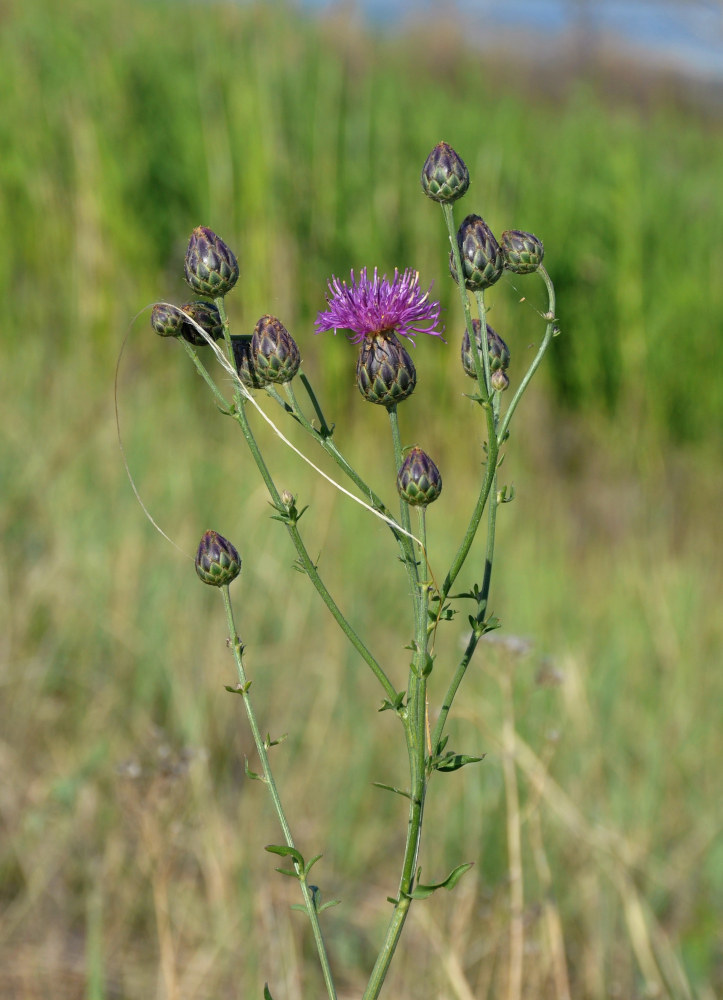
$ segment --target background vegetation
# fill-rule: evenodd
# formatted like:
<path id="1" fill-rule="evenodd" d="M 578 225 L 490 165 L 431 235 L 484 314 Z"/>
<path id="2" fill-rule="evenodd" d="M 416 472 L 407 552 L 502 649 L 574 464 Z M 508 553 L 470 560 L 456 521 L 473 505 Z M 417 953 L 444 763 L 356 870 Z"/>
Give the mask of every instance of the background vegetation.
<path id="1" fill-rule="evenodd" d="M 342 339 L 311 334 L 329 275 L 364 266 L 415 266 L 444 302 L 449 345 L 418 342 L 419 389 L 400 412 L 406 438 L 427 448 L 443 470 L 446 491 L 429 516 L 434 566 L 444 569 L 479 476 L 480 452 L 458 363 L 459 312 L 448 275 L 441 214 L 421 193 L 418 176 L 429 149 L 443 137 L 466 158 L 473 181 L 461 211 L 482 213 L 494 229 L 527 228 L 544 238 L 563 332 L 520 416 L 505 473 L 519 497 L 502 511 L 493 610 L 505 621 L 501 640 L 485 647 L 461 695 L 453 741 L 487 761 L 432 784 L 422 862 L 430 881 L 467 859 L 476 865 L 454 893 L 416 906 L 387 993 L 401 999 L 515 997 L 515 958 L 522 943 L 524 998 L 713 997 L 723 991 L 721 792 L 721 446 L 723 131 L 720 120 L 648 88 L 646 103 L 609 99 L 590 77 L 548 90 L 524 55 L 485 60 L 447 30 L 374 40 L 342 21 L 316 25 L 281 7 L 9 0 L 0 9 L 0 289 L 2 294 L 0 704 L 0 994 L 25 998 L 258 998 L 265 979 L 284 1000 L 320 993 L 304 918 L 288 909 L 295 896 L 262 848 L 278 836 L 262 787 L 243 776 L 251 744 L 237 701 L 222 690 L 233 678 L 219 600 L 146 521 L 128 486 L 116 439 L 112 388 L 116 358 L 133 317 L 154 300 L 186 300 L 180 262 L 192 227 L 209 224 L 239 253 L 243 274 L 228 303 L 235 332 L 249 331 L 262 312 L 279 314 L 301 345 L 305 368 L 337 424 L 337 441 L 391 502 L 391 456 L 383 412 L 364 404 L 353 384 L 354 350 Z M 132 322 L 118 386 L 124 446 L 145 504 L 186 554 L 209 526 L 232 538 L 245 559 L 236 594 L 259 715 L 273 735 L 289 733 L 274 760 L 302 850 L 325 853 L 318 876 L 326 898 L 344 899 L 324 920 L 343 997 L 359 996 L 394 892 L 405 821 L 403 805 L 370 783 L 403 783 L 400 731 L 390 714 L 376 716 L 380 694 L 300 575 L 234 427 L 222 419 L 177 345 L 152 337 L 146 312 Z M 302 526 L 340 603 L 401 680 L 407 666 L 399 626 L 406 588 L 387 536 L 290 455 L 273 448 L 276 479 L 311 506 Z M 508 341 L 518 373 L 541 333 L 536 282 L 495 288 L 492 321 Z M 443 637 L 438 664 L 450 663 L 463 636 L 461 621 Z"/>

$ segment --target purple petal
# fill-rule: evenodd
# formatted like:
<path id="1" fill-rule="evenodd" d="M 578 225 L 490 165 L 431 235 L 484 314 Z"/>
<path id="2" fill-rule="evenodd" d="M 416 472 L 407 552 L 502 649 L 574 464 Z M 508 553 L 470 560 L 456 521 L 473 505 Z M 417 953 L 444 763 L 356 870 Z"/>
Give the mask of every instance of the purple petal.
<path id="1" fill-rule="evenodd" d="M 444 329 L 436 330 L 440 314 L 440 303 L 429 299 L 430 289 L 423 293 L 419 287 L 419 273 L 408 268 L 400 275 L 396 269 L 390 282 L 386 274 L 380 279 L 376 267 L 372 280 L 367 276 L 367 269 L 363 267 L 357 280 L 352 269 L 350 284 L 333 276 L 328 284 L 327 309 L 318 313 L 315 325 L 317 333 L 330 330 L 345 329 L 351 332 L 351 340 L 356 343 L 368 338 L 390 331 L 413 340 L 417 332 L 441 337 Z"/>

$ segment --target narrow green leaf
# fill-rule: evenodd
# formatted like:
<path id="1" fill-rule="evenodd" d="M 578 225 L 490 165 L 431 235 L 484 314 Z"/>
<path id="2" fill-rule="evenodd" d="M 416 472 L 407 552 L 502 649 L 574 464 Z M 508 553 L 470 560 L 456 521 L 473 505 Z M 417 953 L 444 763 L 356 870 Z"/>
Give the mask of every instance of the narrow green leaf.
<path id="1" fill-rule="evenodd" d="M 248 763 L 248 758 L 244 758 L 244 765 L 245 773 L 247 777 L 253 780 L 265 781 L 263 775 L 257 773 L 251 770 Z"/>
<path id="2" fill-rule="evenodd" d="M 267 982 L 264 986 L 264 1000 L 273 1000 L 273 998 L 268 988 Z"/>
<path id="3" fill-rule="evenodd" d="M 239 684 L 235 686 L 231 686 L 225 685 L 225 690 L 229 692 L 229 693 L 241 695 L 247 693 L 251 685 L 252 681 L 248 680 L 243 686 Z"/>
<path id="4" fill-rule="evenodd" d="M 290 909 L 299 911 L 305 913 L 307 912 L 305 905 L 298 903 L 294 903 L 290 905 Z"/>
<path id="5" fill-rule="evenodd" d="M 405 697 L 405 691 L 397 692 L 393 700 L 385 699 L 383 700 L 382 707 L 377 711 L 381 712 L 389 710 L 398 711 L 403 705 Z"/>
<path id="6" fill-rule="evenodd" d="M 450 752 L 432 765 L 434 769 L 441 772 L 450 772 L 455 771 L 468 764 L 480 762 L 484 759 L 486 755 L 477 756 Z"/>
<path id="7" fill-rule="evenodd" d="M 287 845 L 267 845 L 265 848 L 266 851 L 283 857 L 291 857 L 303 870 L 305 862 L 302 854 L 296 849 Z"/>
<path id="8" fill-rule="evenodd" d="M 421 900 L 425 899 L 432 895 L 435 890 L 434 887 L 422 885 L 418 885 L 412 892 L 411 894 L 408 894 L 408 898 L 412 899 Z"/>
<path id="9" fill-rule="evenodd" d="M 323 855 L 321 854 L 317 854 L 305 865 L 303 873 L 306 876 L 314 865 L 320 860 Z"/>
<path id="10" fill-rule="evenodd" d="M 433 669 L 434 663 L 434 657 L 427 652 L 421 665 L 421 675 L 424 677 L 428 677 L 431 673 Z"/>
<path id="11" fill-rule="evenodd" d="M 380 788 L 400 795 L 410 799 L 412 798 L 411 793 L 403 790 L 397 787 L 386 784 L 379 782 L 373 782 L 373 785 Z"/>
<path id="12" fill-rule="evenodd" d="M 442 888 L 451 891 L 462 877 L 466 871 L 473 867 L 473 863 L 465 863 L 458 866 L 442 881 L 437 883 L 423 884 L 418 884 L 409 896 L 409 898 L 416 899 L 423 899 L 427 898 L 436 891 Z"/>
<path id="13" fill-rule="evenodd" d="M 318 908 L 318 912 L 320 913 L 329 908 L 340 904 L 342 900 L 338 899 L 334 899 L 324 903 Z"/>
<path id="14" fill-rule="evenodd" d="M 279 866 L 274 869 L 279 873 L 283 875 L 295 878 L 298 880 L 299 876 L 296 870 L 292 870 L 280 868 Z"/>

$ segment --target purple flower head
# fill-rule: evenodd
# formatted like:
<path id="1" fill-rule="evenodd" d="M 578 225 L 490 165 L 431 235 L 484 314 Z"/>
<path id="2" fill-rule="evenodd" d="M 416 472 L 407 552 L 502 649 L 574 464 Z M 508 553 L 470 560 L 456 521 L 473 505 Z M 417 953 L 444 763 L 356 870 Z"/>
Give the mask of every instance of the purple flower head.
<path id="1" fill-rule="evenodd" d="M 372 279 L 367 278 L 367 270 L 363 267 L 357 280 L 352 269 L 350 285 L 334 276 L 328 284 L 327 309 L 318 313 L 315 325 L 317 333 L 330 330 L 345 329 L 351 331 L 350 340 L 355 343 L 389 332 L 414 340 L 416 333 L 425 333 L 441 337 L 444 329 L 436 329 L 440 314 L 440 303 L 429 299 L 430 288 L 423 294 L 420 288 L 418 272 L 408 268 L 400 275 L 396 268 L 391 282 L 385 274 L 380 280 L 376 267 Z"/>

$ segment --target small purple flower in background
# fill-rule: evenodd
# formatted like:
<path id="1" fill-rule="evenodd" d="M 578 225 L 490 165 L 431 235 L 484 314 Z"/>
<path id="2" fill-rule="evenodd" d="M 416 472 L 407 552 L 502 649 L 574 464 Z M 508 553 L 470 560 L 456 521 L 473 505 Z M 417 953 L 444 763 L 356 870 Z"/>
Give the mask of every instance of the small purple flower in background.
<path id="1" fill-rule="evenodd" d="M 429 299 L 429 289 L 423 293 L 419 286 L 419 273 L 409 268 L 401 274 L 395 269 L 393 280 L 389 281 L 386 274 L 380 279 L 376 267 L 372 280 L 367 277 L 367 269 L 363 267 L 357 280 L 352 270 L 350 285 L 334 276 L 328 284 L 330 293 L 327 297 L 328 308 L 318 313 L 315 325 L 317 333 L 330 330 L 345 329 L 351 331 L 350 340 L 355 343 L 384 334 L 394 333 L 412 340 L 418 332 L 441 337 L 444 329 L 436 329 L 440 314 L 440 303 Z"/>

